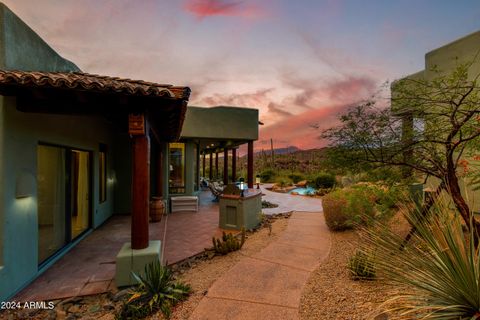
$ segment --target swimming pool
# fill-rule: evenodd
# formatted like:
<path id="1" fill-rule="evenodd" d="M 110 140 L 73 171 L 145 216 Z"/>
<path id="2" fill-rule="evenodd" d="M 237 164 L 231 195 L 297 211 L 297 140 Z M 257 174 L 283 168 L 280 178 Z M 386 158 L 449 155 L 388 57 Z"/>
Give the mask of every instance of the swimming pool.
<path id="1" fill-rule="evenodd" d="M 303 187 L 301 188 L 297 188 L 293 189 L 288 192 L 290 194 L 295 193 L 301 195 L 314 195 L 316 191 L 314 188 L 310 187 L 303 188 Z"/>

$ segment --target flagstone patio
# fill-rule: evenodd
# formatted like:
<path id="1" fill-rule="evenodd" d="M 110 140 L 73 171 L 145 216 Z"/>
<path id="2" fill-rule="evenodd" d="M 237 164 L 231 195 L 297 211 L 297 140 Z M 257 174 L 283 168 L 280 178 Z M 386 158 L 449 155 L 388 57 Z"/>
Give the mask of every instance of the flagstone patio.
<path id="1" fill-rule="evenodd" d="M 130 241 L 131 215 L 114 215 L 103 225 L 88 235 L 58 261 L 18 294 L 13 299 L 17 301 L 41 301 L 96 294 L 117 290 L 114 281 L 116 256 L 123 244 Z M 221 236 L 222 230 L 218 227 L 219 221 L 218 203 L 214 202 L 210 191 L 205 191 L 200 194 L 200 204 L 198 212 L 177 212 L 164 216 L 160 222 L 150 224 L 149 232 L 150 240 L 162 240 L 162 261 L 169 264 L 175 263 L 201 252 L 206 248 L 211 246 L 211 238 Z M 318 212 L 322 211 L 320 199 L 274 193 L 267 190 L 262 185 L 263 199 L 278 204 L 278 208 L 263 210 L 268 214 L 295 211 L 311 211 Z"/>
<path id="2" fill-rule="evenodd" d="M 40 301 L 103 293 L 116 288 L 114 281 L 116 256 L 123 244 L 130 241 L 131 215 L 114 215 L 103 225 L 90 234 L 17 295 L 13 300 L 20 301 Z M 220 237 L 222 230 L 217 227 L 219 222 L 218 203 L 212 201 L 211 192 L 201 192 L 199 212 L 176 212 L 163 217 L 161 222 L 150 223 L 149 233 L 152 240 L 162 240 L 162 259 L 169 264 L 177 262 L 201 252 L 207 247 L 211 246 L 211 240 L 212 236 Z"/>

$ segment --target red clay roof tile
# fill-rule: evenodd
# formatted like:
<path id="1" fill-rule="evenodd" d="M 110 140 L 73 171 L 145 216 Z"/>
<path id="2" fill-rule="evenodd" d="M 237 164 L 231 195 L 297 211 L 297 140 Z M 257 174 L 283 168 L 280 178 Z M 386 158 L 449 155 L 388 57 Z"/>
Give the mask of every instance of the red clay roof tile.
<path id="1" fill-rule="evenodd" d="M 48 72 L 26 71 L 12 71 L 0 70 L 0 86 L 37 87 L 65 89 L 111 93 L 116 93 L 128 95 L 176 98 L 176 99 L 189 100 L 190 88 L 186 87 L 180 87 L 164 84 L 160 84 L 138 80 L 125 79 L 117 77 L 102 76 L 78 72 Z"/>

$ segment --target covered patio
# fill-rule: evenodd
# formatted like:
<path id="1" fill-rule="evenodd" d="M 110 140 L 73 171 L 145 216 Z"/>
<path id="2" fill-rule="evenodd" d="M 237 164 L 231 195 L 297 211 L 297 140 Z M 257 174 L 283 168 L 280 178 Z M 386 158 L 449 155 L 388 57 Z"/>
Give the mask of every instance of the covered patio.
<path id="1" fill-rule="evenodd" d="M 125 215 L 114 215 L 100 227 L 92 232 L 32 283 L 19 293 L 13 300 L 20 301 L 39 301 L 61 299 L 70 297 L 97 294 L 117 290 L 114 279 L 115 275 L 115 260 L 118 252 L 124 243 L 130 241 L 131 216 Z M 172 264 L 201 252 L 206 248 L 211 246 L 211 238 L 221 236 L 222 231 L 219 227 L 218 203 L 212 202 L 212 194 L 208 191 L 204 191 L 199 194 L 200 204 L 198 212 L 177 212 L 164 216 L 160 222 L 149 223 L 149 240 L 162 239 L 162 260 L 168 264 Z"/>

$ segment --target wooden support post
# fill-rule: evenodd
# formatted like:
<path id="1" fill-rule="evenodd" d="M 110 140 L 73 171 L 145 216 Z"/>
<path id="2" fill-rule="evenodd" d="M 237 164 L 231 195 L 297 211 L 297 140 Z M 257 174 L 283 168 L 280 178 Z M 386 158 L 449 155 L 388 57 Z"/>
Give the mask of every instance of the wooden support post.
<path id="1" fill-rule="evenodd" d="M 206 155 L 207 154 L 203 153 L 202 170 L 202 176 L 203 178 L 207 177 L 205 175 L 206 162 L 205 164 L 206 160 Z"/>
<path id="2" fill-rule="evenodd" d="M 218 162 L 219 162 L 218 160 L 219 156 L 217 151 L 215 154 L 215 179 L 218 179 L 219 175 L 219 167 Z"/>
<path id="3" fill-rule="evenodd" d="M 209 180 L 212 181 L 213 177 L 213 155 L 211 152 L 209 155 Z"/>
<path id="4" fill-rule="evenodd" d="M 247 160 L 247 180 L 248 188 L 253 188 L 253 141 L 249 141 L 248 143 Z"/>
<path id="5" fill-rule="evenodd" d="M 226 147 L 224 150 L 224 162 L 223 177 L 223 181 L 224 185 L 227 185 L 229 181 L 228 176 L 228 171 L 229 173 L 228 166 L 228 150 Z"/>
<path id="6" fill-rule="evenodd" d="M 163 183 L 164 179 L 164 174 L 163 165 L 164 161 L 163 146 L 159 143 L 158 152 L 157 175 L 157 196 L 159 197 L 163 197 L 164 193 L 163 187 L 164 187 Z"/>
<path id="7" fill-rule="evenodd" d="M 237 159 L 236 150 L 234 147 L 232 150 L 232 182 L 235 183 L 236 181 L 236 167 Z"/>
<path id="8" fill-rule="evenodd" d="M 148 135 L 140 135 L 132 137 L 132 142 L 133 149 L 132 156 L 132 212 L 131 235 L 131 243 L 132 249 L 144 249 L 148 247 L 149 243 L 149 207 L 150 185 L 150 140 Z"/>

